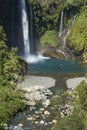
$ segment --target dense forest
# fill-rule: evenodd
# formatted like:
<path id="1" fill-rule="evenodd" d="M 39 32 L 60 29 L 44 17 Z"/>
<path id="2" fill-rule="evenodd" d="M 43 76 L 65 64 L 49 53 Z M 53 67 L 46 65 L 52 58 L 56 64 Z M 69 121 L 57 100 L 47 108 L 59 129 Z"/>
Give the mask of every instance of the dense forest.
<path id="1" fill-rule="evenodd" d="M 67 33 L 69 26 L 71 30 L 69 34 L 66 39 L 66 46 L 70 49 L 71 49 L 74 55 L 76 56 L 80 56 L 81 61 L 86 62 L 87 62 L 87 8 L 87 0 L 26 0 L 27 10 L 29 16 L 29 7 L 32 6 L 33 18 L 33 26 L 34 36 L 39 38 L 39 43 L 40 41 L 41 46 L 48 45 L 52 47 L 57 48 L 59 47 L 59 44 L 62 44 L 64 37 Z M 0 65 L 0 129 L 3 130 L 6 123 L 19 111 L 20 111 L 24 110 L 25 106 L 25 104 L 23 98 L 23 91 L 17 89 L 17 83 L 22 81 L 25 71 L 25 63 L 23 59 L 19 56 L 18 57 L 17 52 L 18 48 L 14 48 L 14 44 L 8 43 L 8 29 L 10 25 L 10 17 L 2 14 L 2 11 L 0 11 Z M 51 100 L 52 114 L 53 117 L 49 117 L 51 118 L 55 117 L 56 121 L 57 119 L 57 124 L 55 125 L 54 130 L 87 130 L 87 81 L 83 81 L 74 91 L 70 90 L 66 91 L 68 92 L 60 92 L 54 96 Z M 65 30 L 62 35 L 60 39 L 59 34 L 59 30 L 61 13 L 62 11 L 64 12 L 63 23 L 63 30 Z M 71 107 L 70 112 L 71 113 L 64 113 L 64 117 L 61 117 L 61 112 L 60 107 L 64 106 L 67 104 Z M 76 17 L 75 22 L 73 26 L 70 26 L 74 18 L 75 15 Z M 16 0 L 12 0 L 14 1 L 12 5 L 9 5 L 13 7 L 14 2 L 18 2 Z M 8 5 L 11 0 L 10 0 L 7 1 Z M 5 8 L 4 10 L 4 14 L 5 14 Z M 5 22 L 6 18 L 7 20 L 5 24 Z M 7 27 L 5 26 L 8 25 Z"/>
<path id="2" fill-rule="evenodd" d="M 86 13 L 87 15 L 87 1 L 85 0 L 83 1 L 79 0 L 75 1 L 77 0 L 50 0 L 45 1 L 35 0 L 28 0 L 28 3 L 31 4 L 33 12 L 33 18 L 34 28 L 35 32 L 39 35 L 41 45 L 47 45 L 52 46 L 57 48 L 59 46 L 63 43 L 63 40 L 70 26 L 71 26 L 70 32 L 66 39 L 66 46 L 73 52 L 75 56 L 81 56 L 81 59 L 86 60 L 86 44 L 87 36 L 86 38 L 87 32 L 87 23 L 86 25 L 87 18 Z M 64 14 L 63 19 L 63 30 L 61 38 L 59 36 L 60 21 L 61 17 L 61 14 L 62 10 Z M 74 17 L 76 17 L 74 25 L 72 27 L 71 25 L 73 21 Z"/>
<path id="3" fill-rule="evenodd" d="M 25 106 L 23 101 L 22 100 L 22 96 L 23 92 L 16 89 L 16 86 L 17 82 L 22 80 L 23 78 L 24 68 L 26 67 L 23 67 L 22 59 L 18 56 L 16 55 L 17 49 L 18 48 L 11 48 L 11 50 L 9 50 L 6 44 L 7 38 L 6 40 L 6 35 L 4 31 L 2 26 L 0 26 L 0 129 L 3 129 L 4 126 L 15 113 L 19 111 L 17 110 L 23 110 Z M 21 64 L 22 62 L 22 66 Z"/>

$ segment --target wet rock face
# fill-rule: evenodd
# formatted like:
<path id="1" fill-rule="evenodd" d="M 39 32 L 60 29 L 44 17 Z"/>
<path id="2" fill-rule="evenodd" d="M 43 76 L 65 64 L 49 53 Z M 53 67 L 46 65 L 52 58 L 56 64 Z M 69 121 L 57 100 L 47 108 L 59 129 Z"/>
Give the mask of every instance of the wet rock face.
<path id="1" fill-rule="evenodd" d="M 19 49 L 18 51 L 21 53 L 23 50 L 23 45 L 22 30 L 21 23 L 20 12 L 19 5 L 20 7 L 19 0 L 0 0 L 0 25 L 2 25 L 5 31 L 7 38 L 7 45 L 10 47 L 15 46 L 13 47 L 18 47 Z M 20 45 L 21 43 L 21 47 Z"/>
<path id="2" fill-rule="evenodd" d="M 43 55 L 48 57 L 60 59 L 64 59 L 64 54 L 59 51 L 57 47 L 53 47 L 49 45 L 45 45 L 40 47 L 40 51 Z"/>
<path id="3" fill-rule="evenodd" d="M 57 52 L 56 50 L 54 51 L 46 51 L 43 53 L 44 55 L 45 56 L 58 59 L 64 59 L 64 56 L 61 52 Z"/>
<path id="4" fill-rule="evenodd" d="M 73 55 L 73 50 L 71 49 L 67 46 L 63 48 L 62 46 L 53 47 L 49 45 L 45 45 L 40 47 L 40 51 L 44 56 L 58 59 L 70 59 L 75 60 L 74 53 Z"/>
<path id="5" fill-rule="evenodd" d="M 11 14 L 13 14 L 13 10 L 15 10 L 15 12 L 17 11 L 17 5 L 18 5 L 18 1 L 17 0 L 0 0 L 0 24 L 2 24 L 4 26 L 4 28 L 6 28 L 6 26 L 8 26 L 12 16 Z M 3 17 L 2 17 L 3 16 Z M 17 20 L 17 19 L 16 19 Z M 17 22 L 17 21 L 16 21 Z"/>

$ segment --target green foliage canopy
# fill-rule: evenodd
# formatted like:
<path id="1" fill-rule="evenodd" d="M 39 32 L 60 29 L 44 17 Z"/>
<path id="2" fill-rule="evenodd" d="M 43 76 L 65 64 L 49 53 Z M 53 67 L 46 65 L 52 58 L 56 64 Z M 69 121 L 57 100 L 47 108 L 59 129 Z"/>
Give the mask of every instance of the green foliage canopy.
<path id="1" fill-rule="evenodd" d="M 51 104 L 53 106 L 52 111 L 53 117 L 57 119 L 57 123 L 54 128 L 54 130 L 86 130 L 87 128 L 87 81 L 83 81 L 80 85 L 79 84 L 75 90 L 68 93 L 67 92 L 63 92 L 59 93 L 53 98 L 52 97 Z M 64 117 L 59 116 L 61 115 L 61 112 L 59 108 L 60 104 L 62 106 L 66 105 L 64 104 L 68 104 L 72 106 L 71 107 L 72 109 L 70 114 L 69 115 L 65 115 Z"/>
<path id="2" fill-rule="evenodd" d="M 3 129 L 3 124 L 7 123 L 14 114 L 20 109 L 22 110 L 25 106 L 23 101 L 22 98 L 22 94 L 24 93 L 18 90 L 16 90 L 14 82 L 15 83 L 17 83 L 17 80 L 18 82 L 21 76 L 22 78 L 23 68 L 20 62 L 21 60 L 21 58 L 20 57 L 16 55 L 17 49 L 18 48 L 13 48 L 12 47 L 11 52 L 8 48 L 6 44 L 6 36 L 2 26 L 0 26 L 0 129 Z"/>
<path id="3" fill-rule="evenodd" d="M 75 22 L 72 28 L 68 38 L 70 45 L 74 50 L 79 51 L 83 50 L 84 48 L 87 44 L 87 6 L 86 6 L 82 8 L 81 12 L 78 17 L 77 17 Z"/>
<path id="4" fill-rule="evenodd" d="M 56 46 L 58 41 L 57 40 L 57 32 L 54 30 L 50 30 L 52 31 L 46 31 L 44 35 L 42 35 L 41 39 L 40 37 L 40 42 L 42 45 L 47 44 L 48 44 L 52 46 Z"/>

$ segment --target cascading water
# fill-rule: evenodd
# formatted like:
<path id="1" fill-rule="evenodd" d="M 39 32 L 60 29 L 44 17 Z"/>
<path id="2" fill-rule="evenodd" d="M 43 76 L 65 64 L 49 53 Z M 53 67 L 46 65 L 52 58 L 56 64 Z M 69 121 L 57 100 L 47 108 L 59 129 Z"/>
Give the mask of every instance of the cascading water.
<path id="1" fill-rule="evenodd" d="M 63 48 L 62 46 L 63 50 L 66 49 L 69 53 L 70 51 L 70 55 L 71 55 L 73 60 L 75 60 L 74 56 L 72 52 L 69 48 L 66 47 L 66 39 L 69 34 L 70 34 L 71 28 L 73 25 L 75 21 L 76 17 L 75 15 L 74 18 L 70 26 L 69 27 L 67 32 L 65 36 L 64 35 L 63 44 Z M 67 58 L 66 54 L 65 57 Z"/>
<path id="2" fill-rule="evenodd" d="M 76 18 L 76 15 L 75 15 L 73 20 L 70 26 L 69 27 L 67 32 L 63 40 L 63 48 L 65 48 L 66 44 L 66 39 L 69 34 L 71 30 L 70 30 L 74 23 Z"/>
<path id="3" fill-rule="evenodd" d="M 25 0 L 20 0 L 21 10 L 22 23 L 23 33 L 24 47 L 24 56 L 25 58 L 29 56 L 30 54 L 30 47 L 29 44 L 30 46 L 29 35 L 28 23 L 28 19 L 26 9 L 26 5 Z"/>
<path id="4" fill-rule="evenodd" d="M 58 52 L 62 54 L 63 54 L 63 55 L 66 59 L 70 57 L 71 58 L 74 60 L 75 60 L 74 56 L 72 52 L 66 45 L 66 39 L 69 34 L 70 34 L 71 28 L 73 25 L 75 21 L 76 17 L 75 15 L 74 17 L 71 24 L 69 26 L 67 32 L 64 37 L 61 45 L 60 49 L 58 49 Z M 62 17 L 63 17 L 63 13 L 61 13 L 61 20 L 60 31 L 60 37 L 62 35 L 62 31 L 61 30 L 63 29 L 61 29 L 63 25 L 62 26 L 63 22 L 63 18 Z"/>
<path id="5" fill-rule="evenodd" d="M 34 52 L 34 47 L 33 43 L 34 45 L 33 34 L 33 15 L 32 4 L 30 4 L 30 40 L 31 46 L 30 51 L 32 55 Z"/>
<path id="6" fill-rule="evenodd" d="M 63 29 L 63 10 L 61 13 L 60 25 L 59 36 L 60 37 L 61 37 Z"/>
<path id="7" fill-rule="evenodd" d="M 33 55 L 31 51 L 30 53 L 30 43 L 29 34 L 29 30 L 30 30 L 31 44 L 32 44 L 31 47 L 32 47 L 31 50 L 33 50 L 33 22 L 32 24 L 33 20 L 32 22 L 33 19 L 32 6 L 30 6 L 30 28 L 28 25 L 28 19 L 27 15 L 26 6 L 25 0 L 20 0 L 21 10 L 22 24 L 23 33 L 24 45 L 24 57 L 26 61 L 30 63 L 34 62 L 43 61 L 44 59 L 48 59 L 48 58 L 41 55 L 42 54 L 37 53 L 37 56 L 36 53 L 35 55 L 33 51 Z"/>

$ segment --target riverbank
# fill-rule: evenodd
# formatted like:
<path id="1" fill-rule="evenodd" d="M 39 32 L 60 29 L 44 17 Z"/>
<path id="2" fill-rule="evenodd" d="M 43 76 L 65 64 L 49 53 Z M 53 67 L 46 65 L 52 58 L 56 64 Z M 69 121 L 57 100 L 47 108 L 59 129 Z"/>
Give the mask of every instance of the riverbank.
<path id="1" fill-rule="evenodd" d="M 59 83 L 60 78 L 59 81 L 57 77 L 57 79 L 55 77 L 53 78 L 54 77 L 44 76 L 39 76 L 25 75 L 24 79 L 21 84 L 20 82 L 18 85 L 18 87 L 23 88 L 32 88 L 33 89 L 34 87 L 34 91 L 35 90 L 40 87 L 41 89 L 41 87 L 46 89 L 51 88 L 55 86 L 57 81 L 58 80 Z M 75 75 L 75 79 L 72 75 L 73 78 L 69 78 L 69 76 L 65 76 L 67 77 L 65 80 L 65 81 L 67 88 L 71 89 L 75 89 L 76 87 L 77 86 L 83 81 L 87 78 L 83 77 L 76 77 Z M 58 83 L 56 84 L 58 85 Z"/>
<path id="2" fill-rule="evenodd" d="M 50 77 L 44 76 L 35 76 L 27 75 L 24 77 L 24 81 L 21 83 L 19 83 L 17 87 L 25 92 L 24 96 L 26 105 L 30 106 L 34 106 L 38 103 L 36 102 L 42 100 L 42 102 L 46 101 L 46 100 L 49 96 L 53 94 L 49 88 L 53 87 L 55 86 L 55 82 L 56 80 Z"/>
<path id="3" fill-rule="evenodd" d="M 86 79 L 85 77 L 79 77 L 75 78 L 71 78 L 67 80 L 66 79 L 66 84 L 68 89 L 75 89 L 80 83 Z"/>
<path id="4" fill-rule="evenodd" d="M 25 128 L 31 130 L 35 130 L 33 129 L 37 130 L 39 129 L 40 130 L 46 130 L 47 128 L 51 129 L 55 124 L 57 122 L 55 118 L 50 119 L 49 117 L 51 114 L 51 113 L 48 108 L 49 108 L 50 102 L 50 96 L 54 95 L 53 94 L 51 90 L 48 88 L 54 87 L 55 85 L 56 80 L 53 78 L 52 78 L 45 76 L 36 76 L 26 75 L 24 81 L 22 83 L 18 84 L 18 88 L 24 90 L 24 96 L 23 96 L 25 103 L 27 106 L 27 110 L 23 113 L 18 113 L 14 118 L 12 122 L 10 123 L 12 126 L 13 127 L 17 126 L 18 129 L 20 125 L 22 126 L 23 130 L 25 130 Z M 18 117 L 20 118 L 17 118 Z"/>
<path id="5" fill-rule="evenodd" d="M 45 76 L 35 76 L 29 75 L 25 75 L 24 80 L 23 82 L 18 84 L 18 86 L 25 87 L 30 87 L 39 86 L 43 86 L 45 88 L 50 88 L 55 86 L 55 84 L 56 80 L 53 78 Z"/>
<path id="6" fill-rule="evenodd" d="M 78 77 L 78 78 L 75 76 L 68 76 L 66 75 L 62 78 L 65 80 L 59 80 L 63 77 L 60 77 L 59 74 L 57 78 L 57 76 L 53 76 L 52 78 L 49 76 L 37 76 L 27 75 L 26 74 L 25 79 L 22 83 L 23 84 L 19 84 L 19 88 L 20 88 L 25 91 L 24 95 L 25 103 L 26 103 L 28 107 L 27 106 L 27 111 L 24 111 L 24 113 L 20 113 L 16 115 L 14 119 L 11 121 L 11 125 L 14 127 L 15 126 L 20 126 L 18 125 L 22 124 L 24 130 L 26 128 L 32 130 L 30 129 L 43 130 L 54 128 L 53 127 L 56 123 L 57 122 L 56 118 L 53 117 L 52 120 L 50 117 L 52 113 L 51 112 L 50 107 L 51 101 L 50 96 L 52 97 L 54 95 L 52 91 L 51 92 L 51 87 L 60 87 L 55 85 L 58 85 L 58 83 L 62 86 L 63 84 L 61 85 L 60 82 L 65 82 L 68 88 L 75 88 L 79 83 L 85 79 L 84 77 Z M 70 86 L 71 85 L 73 86 Z"/>
<path id="7" fill-rule="evenodd" d="M 56 82 L 60 81 L 56 78 L 51 77 L 47 76 L 37 76 L 27 75 L 24 77 L 24 81 L 23 82 L 18 84 L 18 88 L 24 91 L 25 92 L 24 96 L 26 105 L 31 106 L 35 106 L 37 101 L 43 100 L 41 101 L 43 102 L 45 101 L 46 103 L 47 98 L 51 95 L 53 95 L 53 90 L 52 92 L 51 88 L 54 89 L 56 87 L 57 90 L 57 86 L 56 86 L 57 84 L 59 88 L 59 84 Z M 77 77 L 73 78 L 67 77 L 67 79 L 65 79 L 66 90 L 67 88 L 70 89 L 75 89 L 77 85 L 78 86 L 84 79 L 85 81 L 85 77 Z"/>

